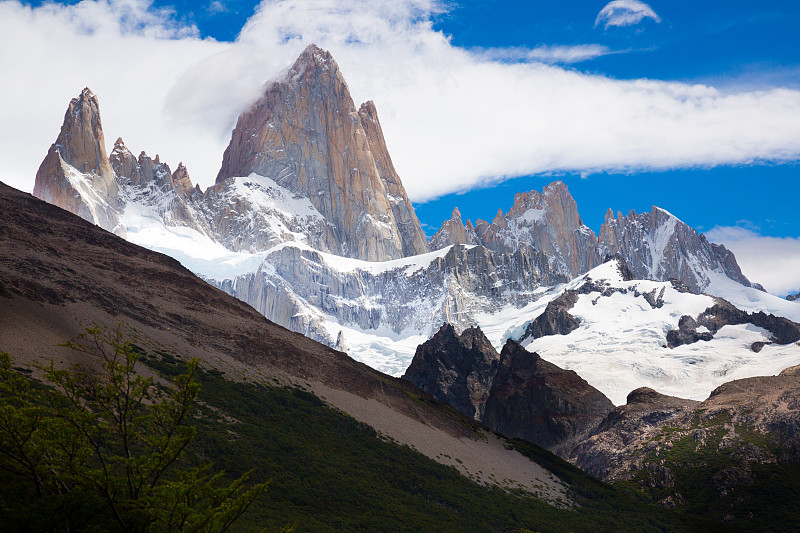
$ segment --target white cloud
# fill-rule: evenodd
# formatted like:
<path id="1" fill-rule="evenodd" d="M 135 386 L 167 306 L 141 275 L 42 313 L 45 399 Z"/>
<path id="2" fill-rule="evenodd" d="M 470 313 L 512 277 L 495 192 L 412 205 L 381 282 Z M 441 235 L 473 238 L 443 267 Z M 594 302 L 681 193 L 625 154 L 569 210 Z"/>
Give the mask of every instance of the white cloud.
<path id="1" fill-rule="evenodd" d="M 744 163 L 759 160 L 794 160 L 800 157 L 800 91 L 773 89 L 727 93 L 708 86 L 646 80 L 621 81 L 527 60 L 509 63 L 454 47 L 446 36 L 432 28 L 431 17 L 441 8 L 431 0 L 265 0 L 233 44 L 197 39 L 193 27 L 182 27 L 154 11 L 146 0 L 85 1 L 74 7 L 49 5 L 32 9 L 15 2 L 0 2 L 0 71 L 13 74 L 0 87 L 0 96 L 6 104 L 0 108 L 0 180 L 31 191 L 35 171 L 57 134 L 68 101 L 88 85 L 99 97 L 108 144 L 121 135 L 132 150 L 158 154 L 173 166 L 184 160 L 193 179 L 206 187 L 213 182 L 238 112 L 259 95 L 264 83 L 292 63 L 305 45 L 314 42 L 330 50 L 340 65 L 357 104 L 372 98 L 376 103 L 392 157 L 413 200 L 418 201 L 511 176 L 563 170 L 657 169 Z M 561 51 L 553 46 L 536 53 L 553 58 Z"/>
<path id="2" fill-rule="evenodd" d="M 705 234 L 709 240 L 724 245 L 733 252 L 744 274 L 752 281 L 760 283 L 770 292 L 779 296 L 798 292 L 800 288 L 800 238 L 788 238 L 766 237 L 747 227 L 737 226 L 717 226 Z"/>
<path id="3" fill-rule="evenodd" d="M 567 64 L 581 62 L 612 53 L 608 47 L 595 44 L 566 46 L 562 45 L 544 45 L 533 48 L 518 47 L 475 49 L 469 51 L 487 61 L 533 61 L 551 64 Z"/>
<path id="4" fill-rule="evenodd" d="M 659 24 L 660 18 L 649 5 L 639 0 L 613 0 L 603 7 L 597 16 L 595 23 L 596 26 L 604 22 L 607 29 L 610 26 L 625 26 L 638 24 L 645 18 L 649 18 Z"/>

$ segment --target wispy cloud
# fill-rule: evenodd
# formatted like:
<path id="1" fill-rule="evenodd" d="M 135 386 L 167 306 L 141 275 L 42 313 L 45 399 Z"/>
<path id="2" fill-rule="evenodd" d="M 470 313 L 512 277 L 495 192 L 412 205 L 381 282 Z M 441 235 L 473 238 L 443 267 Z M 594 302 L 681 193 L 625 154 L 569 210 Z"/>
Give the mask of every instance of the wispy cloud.
<path id="1" fill-rule="evenodd" d="M 705 234 L 709 240 L 724 245 L 734 253 L 743 272 L 750 280 L 760 283 L 771 293 L 781 296 L 800 291 L 800 238 L 765 237 L 756 231 L 751 223 L 742 220 L 738 226 L 717 226 Z"/>
<path id="2" fill-rule="evenodd" d="M 225 13 L 229 11 L 228 7 L 220 0 L 213 0 L 206 6 L 206 12 L 212 15 L 223 13 Z"/>
<path id="3" fill-rule="evenodd" d="M 508 177 L 563 170 L 582 172 L 605 170 L 654 169 L 741 163 L 757 160 L 796 160 L 800 155 L 800 91 L 770 88 L 726 93 L 709 86 L 647 80 L 616 80 L 557 66 L 581 55 L 554 47 L 512 52 L 525 57 L 515 62 L 454 47 L 447 36 L 434 30 L 431 22 L 441 5 L 429 0 L 269 0 L 261 4 L 233 44 L 197 39 L 194 29 L 161 16 L 147 0 L 85 1 L 75 6 L 48 4 L 33 9 L 14 1 L 0 1 L 0 50 L 15 50 L 14 54 L 0 54 L 0 72 L 8 73 L 0 91 L 0 161 L 0 179 L 30 191 L 37 168 L 57 134 L 68 101 L 88 85 L 99 96 L 107 139 L 122 136 L 134 151 L 145 150 L 174 165 L 183 160 L 194 180 L 205 186 L 212 184 L 238 113 L 260 95 L 264 84 L 290 65 L 305 46 L 313 42 L 330 50 L 342 69 L 356 103 L 371 99 L 376 103 L 393 160 L 414 202 Z M 527 59 L 535 54 L 550 60 Z"/>
<path id="4" fill-rule="evenodd" d="M 562 45 L 544 45 L 533 48 L 518 47 L 476 49 L 469 50 L 474 54 L 488 61 L 507 61 L 512 62 L 529 61 L 551 64 L 568 64 L 582 62 L 613 53 L 607 46 L 594 44 L 568 46 Z"/>
<path id="5" fill-rule="evenodd" d="M 605 23 L 605 28 L 612 26 L 627 26 L 637 24 L 646 18 L 652 19 L 654 22 L 658 23 L 662 20 L 649 5 L 639 0 L 613 0 L 603 7 L 597 16 L 595 26 Z"/>

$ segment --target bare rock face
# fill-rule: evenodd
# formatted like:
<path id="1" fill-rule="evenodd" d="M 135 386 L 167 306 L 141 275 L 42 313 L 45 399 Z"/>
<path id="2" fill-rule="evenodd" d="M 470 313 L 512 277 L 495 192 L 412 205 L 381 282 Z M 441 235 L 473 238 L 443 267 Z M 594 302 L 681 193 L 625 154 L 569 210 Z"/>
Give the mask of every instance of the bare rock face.
<path id="1" fill-rule="evenodd" d="M 501 209 L 491 224 L 480 221 L 476 224 L 476 232 L 481 244 L 495 251 L 502 252 L 510 252 L 520 249 L 535 249 L 543 252 L 552 258 L 555 268 L 572 279 L 602 263 L 597 248 L 597 238 L 593 231 L 583 224 L 577 210 L 577 205 L 564 183 L 557 181 L 546 186 L 541 193 L 534 191 L 516 194 L 512 208 L 504 215 Z"/>
<path id="2" fill-rule="evenodd" d="M 441 249 L 453 244 L 476 245 L 480 243 L 470 220 L 464 225 L 461 214 L 457 207 L 454 209 L 450 220 L 444 222 L 442 226 L 431 239 L 430 244 L 431 250 Z"/>
<path id="3" fill-rule="evenodd" d="M 190 197 L 194 195 L 195 189 L 193 186 L 187 169 L 181 161 L 178 166 L 171 176 L 173 185 L 176 191 L 183 196 Z"/>
<path id="4" fill-rule="evenodd" d="M 396 268 L 375 272 L 360 268 L 344 272 L 327 263 L 326 258 L 316 251 L 292 246 L 279 247 L 270 252 L 261 268 L 255 274 L 245 274 L 223 282 L 212 282 L 226 292 L 248 303 L 271 320 L 325 343 L 334 343 L 320 323 L 323 314 L 334 317 L 342 324 L 352 324 L 363 330 L 385 328 L 399 333 L 410 328 L 431 335 L 431 324 L 451 323 L 459 330 L 475 324 L 478 314 L 495 312 L 507 305 L 521 306 L 533 299 L 538 286 L 567 282 L 565 278 L 549 269 L 547 258 L 540 252 L 531 253 L 496 254 L 485 248 L 456 245 L 431 260 L 426 266 L 409 270 L 407 265 L 399 264 Z M 512 282 L 516 291 L 503 290 Z"/>
<path id="5" fill-rule="evenodd" d="M 529 352 L 510 338 L 503 348 L 486 405 L 483 421 L 486 425 L 507 436 L 522 438 L 558 453 L 593 430 L 614 408 L 613 403 L 602 393 L 590 385 L 573 371 L 565 370 L 542 359 L 538 354 Z"/>
<path id="6" fill-rule="evenodd" d="M 479 328 L 468 328 L 459 336 L 451 324 L 444 324 L 432 338 L 419 346 L 412 362 L 402 377 L 436 398 L 449 404 L 470 418 L 481 420 L 499 359 L 497 352 Z"/>
<path id="7" fill-rule="evenodd" d="M 723 246 L 709 242 L 705 237 L 665 210 L 653 206 L 651 213 L 636 214 L 634 210 L 625 216 L 618 212 L 616 219 L 609 208 L 602 227 L 599 242 L 601 253 L 606 254 L 618 253 L 622 255 L 637 278 L 664 281 L 674 278 L 686 284 L 692 292 L 702 293 L 710 283 L 710 272 L 721 272 L 731 279 L 749 287 L 751 283 L 742 273 L 733 254 Z"/>
<path id="8" fill-rule="evenodd" d="M 419 253 L 428 250 L 421 238 L 423 234 L 391 166 L 375 115 L 367 108 L 360 114 L 356 109 L 343 76 L 330 54 L 311 44 L 301 55 L 283 78 L 268 85 L 262 98 L 240 116 L 224 155 L 222 167 L 217 177 L 217 185 L 235 177 L 245 177 L 253 173 L 272 179 L 280 186 L 307 198 L 334 230 L 326 239 L 326 249 L 339 255 L 373 261 L 380 261 L 400 258 L 407 252 Z M 375 119 L 370 125 L 371 135 L 378 146 L 373 149 L 361 120 Z M 378 154 L 384 174 L 379 170 L 374 153 Z M 395 211 L 406 229 L 401 231 Z"/>
<path id="9" fill-rule="evenodd" d="M 119 220 L 115 210 L 118 206 L 118 187 L 106 153 L 97 97 L 86 87 L 78 97 L 70 101 L 59 135 L 37 171 L 34 189 L 34 196 L 72 212 L 110 231 L 119 230 Z"/>
<path id="10" fill-rule="evenodd" d="M 403 256 L 417 255 L 429 251 L 428 242 L 398 174 L 393 165 L 383 134 L 374 102 L 370 100 L 361 105 L 358 112 L 379 175 L 385 187 L 386 194 L 392 209 L 403 246 Z"/>

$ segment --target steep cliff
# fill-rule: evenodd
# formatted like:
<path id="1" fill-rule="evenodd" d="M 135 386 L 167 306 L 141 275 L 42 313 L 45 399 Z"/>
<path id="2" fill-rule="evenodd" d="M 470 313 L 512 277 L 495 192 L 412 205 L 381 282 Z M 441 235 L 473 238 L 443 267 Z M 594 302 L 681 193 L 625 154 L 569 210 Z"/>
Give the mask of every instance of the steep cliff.
<path id="1" fill-rule="evenodd" d="M 373 261 L 383 261 L 428 251 L 423 233 L 391 164 L 373 106 L 365 106 L 360 114 L 356 109 L 341 71 L 329 53 L 311 44 L 283 77 L 267 85 L 263 96 L 239 117 L 217 178 L 217 187 L 224 188 L 230 179 L 255 174 L 268 178 L 292 193 L 308 198 L 315 209 L 333 229 L 323 237 L 323 249 L 339 255 Z M 362 124 L 367 123 L 369 135 Z"/>

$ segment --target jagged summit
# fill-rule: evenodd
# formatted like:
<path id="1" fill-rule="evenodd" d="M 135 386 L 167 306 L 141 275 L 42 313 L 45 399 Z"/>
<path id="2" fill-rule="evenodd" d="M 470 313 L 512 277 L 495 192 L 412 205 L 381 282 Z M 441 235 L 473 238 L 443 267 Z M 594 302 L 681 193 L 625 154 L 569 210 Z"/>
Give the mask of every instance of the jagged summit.
<path id="1" fill-rule="evenodd" d="M 431 238 L 430 247 L 433 250 L 437 250 L 453 244 L 475 245 L 480 243 L 470 220 L 468 220 L 466 226 L 462 221 L 462 217 L 459 209 L 455 207 L 449 220 L 444 222 L 439 231 Z"/>
<path id="2" fill-rule="evenodd" d="M 555 181 L 545 186 L 541 192 L 533 191 L 516 194 L 511 208 L 505 213 L 500 208 L 491 223 L 478 219 L 474 227 L 469 221 L 465 226 L 461 221 L 461 216 L 454 211 L 453 215 L 431 239 L 431 249 L 437 249 L 452 244 L 479 244 L 497 253 L 512 254 L 521 251 L 528 253 L 538 251 L 547 254 L 551 259 L 554 270 L 571 279 L 601 263 L 596 244 L 597 240 L 593 231 L 584 225 L 578 213 L 576 203 L 563 182 Z"/>
<path id="3" fill-rule="evenodd" d="M 479 323 L 498 351 L 508 337 L 519 338 L 540 314 L 539 332 L 569 336 L 577 323 L 583 331 L 592 323 L 567 316 L 572 305 L 559 310 L 558 287 L 591 270 L 600 294 L 631 278 L 654 278 L 669 286 L 645 286 L 645 305 L 662 305 L 661 290 L 670 291 L 670 277 L 697 291 L 709 280 L 718 280 L 724 296 L 762 302 L 756 292 L 735 283 L 738 269 L 731 253 L 708 242 L 669 213 L 654 207 L 652 213 L 607 214 L 600 239 L 583 223 L 574 200 L 563 182 L 554 182 L 537 191 L 518 193 L 507 210 L 499 209 L 493 221 L 464 222 L 457 207 L 429 245 L 391 159 L 373 101 L 355 106 L 339 67 L 328 52 L 310 46 L 280 78 L 266 86 L 262 98 L 240 116 L 225 155 L 219 182 L 204 192 L 192 183 L 187 168 L 180 163 L 173 172 L 159 157 L 131 151 L 119 137 L 106 160 L 97 98 L 87 90 L 71 102 L 61 131 L 37 177 L 37 194 L 139 244 L 169 254 L 211 283 L 246 302 L 273 321 L 334 346 L 339 332 L 353 357 L 398 376 L 406 369 L 419 338 L 431 334 L 431 325 L 447 320 L 460 329 Z M 609 254 L 621 256 L 630 269 L 600 264 Z M 774 307 L 793 317 L 797 306 L 787 302 L 787 309 Z M 548 361 L 553 352 L 541 352 Z M 626 354 L 628 347 L 614 349 Z"/>
<path id="4" fill-rule="evenodd" d="M 600 251 L 604 254 L 621 254 L 636 277 L 640 279 L 666 280 L 674 278 L 684 283 L 696 294 L 706 290 L 715 275 L 721 274 L 747 287 L 752 285 L 742 273 L 732 253 L 723 246 L 709 242 L 704 235 L 700 234 L 666 210 L 653 206 L 651 212 L 638 214 L 632 209 L 626 217 L 618 212 L 615 218 L 609 208 L 599 238 Z"/>
<path id="5" fill-rule="evenodd" d="M 395 259 L 428 251 L 427 241 L 389 158 L 374 106 L 366 103 L 360 112 L 356 109 L 341 71 L 329 53 L 311 44 L 300 56 L 284 77 L 268 85 L 262 97 L 239 117 L 217 178 L 218 186 L 232 178 L 256 174 L 268 178 L 293 193 L 307 197 L 333 230 L 320 241 L 322 248 L 335 254 L 372 261 Z"/>

